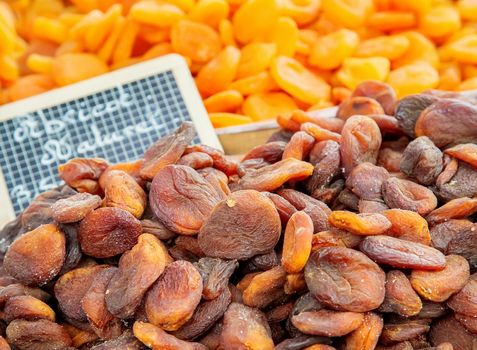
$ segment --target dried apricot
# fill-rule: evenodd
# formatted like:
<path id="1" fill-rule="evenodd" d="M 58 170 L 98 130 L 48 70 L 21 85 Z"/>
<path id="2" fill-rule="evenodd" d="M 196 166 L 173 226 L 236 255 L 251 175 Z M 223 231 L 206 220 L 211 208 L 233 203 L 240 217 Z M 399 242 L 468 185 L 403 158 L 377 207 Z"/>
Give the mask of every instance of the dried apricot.
<path id="1" fill-rule="evenodd" d="M 65 244 L 65 237 L 62 231 L 55 224 L 47 224 L 39 227 L 32 231 L 25 233 L 14 241 L 9 248 L 5 256 L 3 263 L 3 267 L 7 273 L 19 281 L 27 285 L 37 286 L 42 285 L 52 280 L 60 271 L 65 260 L 66 251 Z M 48 250 L 44 249 L 48 246 Z"/>
<path id="2" fill-rule="evenodd" d="M 305 266 L 311 251 L 311 245 L 313 230 L 313 223 L 310 217 L 304 212 L 299 211 L 293 214 L 288 221 L 284 235 L 284 240 L 282 258 L 281 262 L 286 272 L 291 274 L 300 272 Z"/>
<path id="3" fill-rule="evenodd" d="M 271 331 L 264 314 L 258 310 L 236 303 L 231 303 L 224 316 L 224 323 L 220 338 L 220 345 L 225 348 L 235 349 L 247 348 L 251 350 L 270 350 L 274 349 L 274 344 L 271 335 Z"/>
<path id="4" fill-rule="evenodd" d="M 167 261 L 166 250 L 161 242 L 155 236 L 148 234 L 143 234 L 138 237 L 138 243 L 130 250 L 124 253 L 121 257 L 118 265 L 119 269 L 115 272 L 108 284 L 105 299 L 108 310 L 114 315 L 120 318 L 125 319 L 132 316 L 147 291 L 163 272 Z"/>
<path id="5" fill-rule="evenodd" d="M 145 305 L 147 316 L 151 323 L 167 331 L 174 331 L 178 329 L 188 321 L 192 316 L 201 299 L 203 286 L 202 279 L 198 270 L 190 263 L 186 261 L 177 261 L 168 265 L 161 276 L 148 292 Z"/>
<path id="6" fill-rule="evenodd" d="M 425 271 L 413 270 L 410 279 L 410 281 L 414 289 L 424 298 L 431 301 L 438 302 L 446 301 L 451 295 L 461 290 L 466 284 L 470 276 L 469 269 L 469 265 L 466 259 L 458 255 L 448 255 L 446 258 L 446 265 L 444 269 L 440 271 Z"/>
<path id="7" fill-rule="evenodd" d="M 423 304 L 418 294 L 414 290 L 408 278 L 402 271 L 396 270 L 391 270 L 386 275 L 386 291 L 385 298 L 379 309 L 382 312 L 393 312 L 405 317 L 410 317 L 419 314 L 423 306 Z"/>
<path id="8" fill-rule="evenodd" d="M 141 223 L 129 212 L 119 208 L 108 207 L 104 207 L 91 212 L 81 221 L 78 234 L 78 238 L 83 252 L 88 255 L 99 258 L 111 257 L 122 253 L 131 248 L 136 244 L 138 237 L 142 231 Z"/>
<path id="9" fill-rule="evenodd" d="M 218 203 L 200 230 L 198 238 L 199 245 L 207 256 L 228 259 L 244 260 L 258 254 L 263 254 L 271 251 L 278 241 L 281 231 L 281 225 L 279 216 L 271 200 L 255 190 L 244 190 L 234 192 L 225 200 Z M 230 223 L 224 226 L 224 222 Z"/>
<path id="10" fill-rule="evenodd" d="M 392 237 L 379 236 L 368 236 L 360 243 L 360 250 L 377 262 L 399 268 L 411 268 L 423 270 L 443 270 L 446 264 L 445 257 L 442 253 L 435 249 L 418 243 L 403 240 Z"/>
<path id="11" fill-rule="evenodd" d="M 363 254 L 355 250 L 343 247 L 327 247 L 318 250 L 311 255 L 305 268 L 305 277 L 307 285 L 311 293 L 322 303 L 329 307 L 337 310 L 359 312 L 364 312 L 372 310 L 376 308 L 383 302 L 385 293 L 385 275 L 379 266 Z"/>
<path id="12" fill-rule="evenodd" d="M 191 235 L 196 234 L 200 229 L 214 207 L 224 196 L 216 192 L 213 186 L 192 168 L 182 165 L 168 165 L 157 173 L 152 183 L 150 193 L 149 199 L 152 210 L 162 223 L 169 229 L 177 233 Z"/>

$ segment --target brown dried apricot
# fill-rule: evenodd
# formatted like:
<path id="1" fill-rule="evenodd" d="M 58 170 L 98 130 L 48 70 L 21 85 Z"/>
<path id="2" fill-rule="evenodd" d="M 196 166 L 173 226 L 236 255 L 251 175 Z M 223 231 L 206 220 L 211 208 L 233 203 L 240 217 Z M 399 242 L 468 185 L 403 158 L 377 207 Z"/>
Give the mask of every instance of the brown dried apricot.
<path id="1" fill-rule="evenodd" d="M 430 185 L 434 183 L 443 169 L 443 155 L 439 148 L 438 149 L 429 138 L 425 136 L 421 136 L 410 142 L 403 153 L 400 165 L 400 170 L 405 174 L 418 180 L 422 185 Z"/>
<path id="2" fill-rule="evenodd" d="M 315 143 L 315 138 L 303 131 L 295 132 L 287 144 L 283 152 L 282 159 L 293 158 L 300 160 L 305 160 L 308 156 L 312 148 Z"/>
<path id="3" fill-rule="evenodd" d="M 398 209 L 389 209 L 381 212 L 391 223 L 392 225 L 386 233 L 388 235 L 401 239 L 419 243 L 426 245 L 431 245 L 431 237 L 427 221 L 417 213 L 413 211 Z"/>
<path id="4" fill-rule="evenodd" d="M 357 85 L 351 96 L 365 96 L 374 99 L 380 103 L 384 110 L 384 113 L 388 115 L 394 115 L 397 98 L 395 93 L 391 86 L 387 84 L 377 81 L 370 81 L 365 81 Z"/>
<path id="5" fill-rule="evenodd" d="M 145 192 L 132 176 L 123 171 L 117 170 L 111 170 L 108 175 L 108 180 L 104 189 L 105 195 L 103 202 L 103 206 L 108 207 L 116 207 L 128 211 L 137 218 L 141 218 L 147 205 L 147 196 Z"/>
<path id="6" fill-rule="evenodd" d="M 294 206 L 297 210 L 301 210 L 310 216 L 312 220 L 314 228 L 314 232 L 318 232 L 329 228 L 328 217 L 331 212 L 328 206 L 324 203 L 301 192 L 295 190 L 289 189 L 281 189 L 276 192 L 283 197 Z"/>
<path id="7" fill-rule="evenodd" d="M 346 187 L 359 197 L 360 199 L 376 201 L 382 201 L 381 188 L 383 182 L 389 178 L 389 174 L 387 170 L 382 167 L 366 162 L 356 165 L 346 178 Z"/>
<path id="8" fill-rule="evenodd" d="M 214 325 L 223 315 L 232 301 L 231 296 L 231 291 L 226 287 L 215 299 L 201 302 L 197 307 L 193 315 L 180 329 L 173 333 L 177 338 L 185 340 L 194 340 L 204 334 L 214 326 Z"/>
<path id="9" fill-rule="evenodd" d="M 147 291 L 163 272 L 166 264 L 167 258 L 165 254 L 166 250 L 163 246 L 163 243 L 154 236 L 149 234 L 143 234 L 139 236 L 137 244 L 130 250 L 124 253 L 119 260 L 118 269 L 112 277 L 108 285 L 105 295 L 105 299 L 108 310 L 114 315 L 120 318 L 125 319 L 133 315 L 140 302 Z"/>
<path id="10" fill-rule="evenodd" d="M 383 302 L 385 293 L 385 275 L 379 266 L 363 254 L 355 250 L 343 247 L 326 247 L 315 252 L 311 255 L 305 268 L 305 278 L 310 292 L 322 303 L 331 308 L 342 311 L 364 312 L 372 310 L 376 308 Z"/>
<path id="11" fill-rule="evenodd" d="M 281 196 L 277 194 L 268 192 L 261 192 L 265 195 L 272 201 L 276 208 L 281 220 L 282 225 L 284 228 L 291 217 L 297 210 L 293 205 L 284 198 Z"/>
<path id="12" fill-rule="evenodd" d="M 184 154 L 187 154 L 193 152 L 200 152 L 208 154 L 213 160 L 214 164 L 213 167 L 229 176 L 235 174 L 236 174 L 237 166 L 237 162 L 229 160 L 227 156 L 225 156 L 224 152 L 215 148 L 203 144 L 199 144 L 187 147 Z"/>
<path id="13" fill-rule="evenodd" d="M 222 259 L 205 257 L 199 260 L 195 265 L 202 277 L 203 285 L 202 297 L 206 300 L 212 300 L 220 296 L 227 287 L 230 277 L 238 266 L 237 260 L 231 260 L 227 261 Z"/>
<path id="14" fill-rule="evenodd" d="M 429 325 L 419 320 L 414 321 L 412 320 L 404 320 L 406 321 L 395 323 L 385 323 L 380 337 L 380 343 L 387 345 L 395 343 L 413 339 L 420 335 L 428 332 L 430 328 Z"/>
<path id="15" fill-rule="evenodd" d="M 396 107 L 395 116 L 398 121 L 398 123 L 405 134 L 413 138 L 417 137 L 416 136 L 415 129 L 416 122 L 419 117 L 424 110 L 431 105 L 439 100 L 439 97 L 431 95 L 425 94 L 413 94 L 405 97 L 398 101 Z"/>
<path id="16" fill-rule="evenodd" d="M 378 235 L 387 231 L 391 227 L 391 223 L 385 216 L 378 213 L 364 213 L 358 214 L 347 211 L 333 211 L 328 218 L 329 223 L 334 227 L 343 230 L 348 231 L 356 235 Z"/>
<path id="17" fill-rule="evenodd" d="M 176 261 L 168 265 L 161 276 L 148 292 L 145 303 L 146 313 L 150 322 L 163 329 L 169 331 L 173 331 L 177 330 L 191 318 L 195 310 L 201 299 L 203 287 L 202 279 L 198 270 L 190 263 L 186 261 Z"/>
<path id="18" fill-rule="evenodd" d="M 59 308 L 68 319 L 83 322 L 87 321 L 87 317 L 81 305 L 81 301 L 100 272 L 106 268 L 106 265 L 90 265 L 92 266 L 81 267 L 70 271 L 62 275 L 56 282 L 54 288 L 54 293 L 57 300 Z"/>
<path id="19" fill-rule="evenodd" d="M 284 236 L 283 250 L 281 262 L 286 272 L 291 274 L 300 272 L 305 266 L 311 251 L 311 244 L 313 232 L 313 223 L 310 217 L 304 212 L 299 211 L 293 214 L 287 224 Z"/>
<path id="20" fill-rule="evenodd" d="M 199 245 L 204 253 L 208 256 L 226 259 L 233 259 L 244 260 L 256 255 L 270 252 L 278 241 L 281 231 L 281 224 L 279 216 L 271 200 L 259 192 L 252 190 L 235 191 L 225 200 L 218 204 L 200 230 L 198 237 Z"/>
<path id="21" fill-rule="evenodd" d="M 447 149 L 443 152 L 455 158 L 465 162 L 471 165 L 475 168 L 477 168 L 477 145 L 472 143 L 465 144 L 460 144 Z"/>
<path id="22" fill-rule="evenodd" d="M 474 214 L 477 210 L 477 198 L 461 197 L 450 201 L 438 208 L 429 213 L 426 218 L 430 225 L 434 225 L 442 222 L 446 222 L 451 219 L 460 219 L 465 218 Z"/>
<path id="23" fill-rule="evenodd" d="M 91 194 L 99 194 L 103 193 L 99 184 L 99 179 L 102 173 L 106 170 L 109 165 L 105 160 L 97 158 L 74 158 L 63 164 L 58 167 L 59 175 L 62 180 L 64 180 L 67 185 L 75 189 L 79 192 L 87 192 Z"/>
<path id="24" fill-rule="evenodd" d="M 248 151 L 242 159 L 242 162 L 247 160 L 261 158 L 270 163 L 275 163 L 282 159 L 284 151 L 288 141 L 287 142 L 279 141 L 272 141 L 255 147 Z"/>
<path id="25" fill-rule="evenodd" d="M 364 96 L 351 96 L 340 103 L 337 113 L 337 117 L 341 119 L 346 120 L 351 117 L 355 115 L 365 115 L 380 114 L 384 114 L 385 112 L 383 108 L 379 102 L 373 98 L 368 97 Z"/>
<path id="26" fill-rule="evenodd" d="M 25 320 L 44 319 L 49 320 L 53 322 L 55 321 L 55 312 L 47 304 L 40 300 L 32 296 L 26 295 L 21 296 L 16 296 L 11 298 L 6 302 L 4 310 L 4 315 L 3 319 L 8 323 L 15 319 L 27 319 Z"/>
<path id="27" fill-rule="evenodd" d="M 300 129 L 301 131 L 305 132 L 310 135 L 318 142 L 330 140 L 332 141 L 339 142 L 341 141 L 341 135 L 337 133 L 328 130 L 314 123 L 308 122 L 304 122 L 306 123 L 301 124 Z"/>
<path id="28" fill-rule="evenodd" d="M 423 186 L 408 180 L 400 179 L 392 177 L 383 182 L 382 191 L 384 200 L 389 207 L 414 211 L 423 216 L 428 214 L 437 207 L 437 199 L 431 190 Z"/>
<path id="29" fill-rule="evenodd" d="M 305 334 L 318 335 L 332 337 L 337 337 L 345 335 L 357 329 L 362 323 L 364 318 L 362 313 L 351 312 L 347 311 L 343 312 L 326 310 L 321 310 L 317 311 L 308 311 L 292 316 L 292 324 Z"/>
<path id="30" fill-rule="evenodd" d="M 128 330 L 117 337 L 111 340 L 106 341 L 92 347 L 90 350 L 143 350 L 143 344 L 133 335 L 132 331 Z"/>
<path id="31" fill-rule="evenodd" d="M 220 346 L 226 349 L 270 350 L 274 350 L 274 346 L 269 325 L 264 314 L 258 310 L 236 303 L 231 303 L 224 316 L 224 322 L 220 340 Z"/>
<path id="32" fill-rule="evenodd" d="M 341 133 L 342 137 L 340 150 L 341 154 L 341 160 L 346 174 L 349 174 L 354 167 L 359 164 L 365 162 L 376 163 L 382 139 L 380 130 L 376 123 L 369 117 L 356 115 L 347 119 Z"/>
<path id="33" fill-rule="evenodd" d="M 111 257 L 120 254 L 133 247 L 142 231 L 141 223 L 129 212 L 119 208 L 107 207 L 97 209 L 89 214 L 81 221 L 78 236 L 82 251 L 86 254 L 98 258 L 102 258 Z"/>
<path id="34" fill-rule="evenodd" d="M 314 192 L 320 190 L 330 183 L 333 178 L 340 173 L 340 158 L 339 143 L 329 140 L 327 141 L 323 141 L 316 143 L 310 153 L 310 163 L 314 165 L 313 173 L 306 183 L 306 190 L 313 196 Z"/>
<path id="35" fill-rule="evenodd" d="M 66 253 L 65 242 L 65 236 L 55 224 L 46 224 L 22 235 L 13 242 L 6 253 L 3 263 L 3 267 L 6 272 L 17 280 L 27 285 L 37 286 L 42 285 L 52 280 L 60 271 L 64 262 Z"/>
<path id="36" fill-rule="evenodd" d="M 81 221 L 87 214 L 96 209 L 101 205 L 101 197 L 97 195 L 92 195 L 88 193 L 79 193 L 65 199 L 61 199 L 52 204 L 51 209 L 53 219 L 60 223 L 72 223 Z"/>
<path id="37" fill-rule="evenodd" d="M 177 338 L 152 324 L 138 321 L 136 321 L 133 326 L 134 336 L 148 347 L 157 350 L 165 349 L 170 350 L 207 350 L 208 348 L 202 344 L 184 341 Z"/>
<path id="38" fill-rule="evenodd" d="M 417 120 L 415 127 L 416 136 L 428 136 L 434 143 L 438 147 L 443 147 L 449 145 L 463 143 L 477 143 L 477 107 L 469 103 L 453 99 L 440 99 L 422 112 Z"/>
<path id="39" fill-rule="evenodd" d="M 413 270 L 410 279 L 410 281 L 414 289 L 425 299 L 436 302 L 441 302 L 445 301 L 453 294 L 461 290 L 466 284 L 470 276 L 469 265 L 465 258 L 457 255 L 448 255 L 446 258 L 446 265 L 444 269 L 440 271 L 427 271 Z"/>
<path id="40" fill-rule="evenodd" d="M 405 317 L 416 316 L 421 310 L 423 305 L 421 300 L 413 288 L 409 280 L 404 273 L 398 270 L 391 270 L 386 275 L 386 292 L 384 301 L 379 309 L 382 312 L 393 312 Z"/>
<path id="41" fill-rule="evenodd" d="M 176 236 L 176 234 L 165 227 L 161 222 L 154 220 L 146 219 L 142 219 L 144 220 L 141 220 L 142 229 L 142 233 L 152 234 L 161 240 L 166 241 Z"/>
<path id="42" fill-rule="evenodd" d="M 439 177 L 436 182 L 437 186 L 437 195 L 445 201 L 450 201 L 450 200 L 462 197 L 474 197 L 477 193 L 477 170 L 466 163 L 459 161 L 456 170 L 452 169 L 449 172 L 447 177 Z M 451 162 L 449 167 L 453 167 L 453 162 Z"/>
<path id="43" fill-rule="evenodd" d="M 175 132 L 164 137 L 148 148 L 144 155 L 144 162 L 140 174 L 145 180 L 152 181 L 157 173 L 166 166 L 177 162 L 185 151 L 188 145 L 195 138 L 195 129 L 192 123 L 188 122 L 184 122 Z"/>
<path id="44" fill-rule="evenodd" d="M 445 257 L 440 251 L 425 245 L 419 243 L 411 242 L 392 237 L 379 235 L 377 236 L 368 236 L 360 243 L 360 250 L 377 262 L 381 264 L 385 264 L 399 268 L 411 268 L 423 270 L 440 270 L 444 269 L 446 264 Z"/>
<path id="45" fill-rule="evenodd" d="M 278 188 L 288 181 L 293 180 L 297 181 L 304 180 L 312 174 L 313 170 L 313 166 L 309 163 L 292 158 L 287 158 L 271 165 L 265 166 L 255 171 L 246 173 L 238 182 L 238 187 L 241 189 L 253 189 L 259 191 L 272 191 Z"/>
<path id="46" fill-rule="evenodd" d="M 454 350 L 474 350 L 477 344 L 477 337 L 473 334 L 467 331 L 454 316 L 448 316 L 448 317 L 439 319 L 433 324 L 429 334 L 429 338 L 433 346 L 437 346 L 442 343 L 445 342 L 452 344 Z"/>
<path id="47" fill-rule="evenodd" d="M 181 165 L 168 165 L 159 171 L 152 182 L 149 199 L 152 210 L 162 223 L 169 229 L 177 233 L 192 235 L 198 232 L 216 204 L 223 199 L 223 194 L 219 195 L 211 184 L 192 168 Z"/>
<path id="48" fill-rule="evenodd" d="M 447 305 L 453 310 L 457 313 L 465 314 L 466 315 L 476 317 L 477 315 L 477 273 L 470 276 L 468 281 L 464 287 L 447 301 Z"/>
<path id="49" fill-rule="evenodd" d="M 347 335 L 345 339 L 345 344 L 342 350 L 374 350 L 378 342 L 383 326 L 383 321 L 381 317 L 377 314 L 372 312 L 364 313 L 363 321 L 359 327 L 352 332 Z"/>
<path id="50" fill-rule="evenodd" d="M 105 296 L 108 284 L 118 268 L 114 267 L 109 267 L 100 271 L 92 282 L 90 287 L 81 300 L 81 306 L 94 332 L 102 339 L 111 339 L 122 334 L 122 326 L 120 320 L 114 317 L 107 308 L 105 300 Z"/>
<path id="51" fill-rule="evenodd" d="M 182 156 L 177 163 L 179 165 L 183 165 L 188 166 L 194 169 L 200 169 L 213 166 L 213 160 L 211 156 L 206 153 L 202 152 L 191 152 L 193 153 L 189 153 Z"/>
<path id="52" fill-rule="evenodd" d="M 450 241 L 455 237 L 465 234 L 465 232 L 477 229 L 471 221 L 467 220 L 456 220 L 452 219 L 446 222 L 443 222 L 432 227 L 431 226 L 430 233 L 433 247 L 441 251 L 445 252 Z"/>
<path id="53" fill-rule="evenodd" d="M 258 308 L 264 308 L 281 296 L 285 294 L 283 287 L 286 281 L 286 272 L 281 265 L 260 273 L 253 277 L 248 285 L 243 292 L 243 301 L 245 305 Z"/>
<path id="54" fill-rule="evenodd" d="M 62 326 L 51 321 L 42 319 L 33 321 L 19 319 L 11 321 L 6 330 L 7 341 L 12 345 L 20 349 L 51 350 L 62 350 L 67 348 L 73 344 L 70 336 Z"/>

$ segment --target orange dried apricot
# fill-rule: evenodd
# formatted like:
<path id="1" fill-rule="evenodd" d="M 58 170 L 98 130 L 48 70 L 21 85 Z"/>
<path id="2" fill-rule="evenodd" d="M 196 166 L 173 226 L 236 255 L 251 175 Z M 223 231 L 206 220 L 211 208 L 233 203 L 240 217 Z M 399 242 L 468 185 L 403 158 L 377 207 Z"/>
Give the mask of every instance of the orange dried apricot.
<path id="1" fill-rule="evenodd" d="M 220 51 L 222 46 L 219 35 L 210 27 L 204 24 L 187 20 L 181 20 L 173 26 L 171 32 L 171 43 L 174 51 L 192 59 L 194 61 L 204 63 L 209 61 L 217 55 Z"/>
<path id="2" fill-rule="evenodd" d="M 300 63 L 301 62 L 289 57 L 281 56 L 274 59 L 271 66 L 271 74 L 273 78 L 280 87 L 294 97 L 301 101 L 309 104 L 313 104 L 325 99 L 329 99 L 331 90 L 329 85 L 320 77 L 314 74 Z"/>
<path id="3" fill-rule="evenodd" d="M 228 46 L 202 68 L 199 72 L 196 78 L 196 83 L 199 90 L 203 96 L 209 96 L 224 90 L 230 85 L 236 76 L 240 58 L 240 50 L 232 46 Z"/>
<path id="4" fill-rule="evenodd" d="M 247 97 L 242 106 L 242 110 L 244 114 L 250 117 L 255 121 L 257 121 L 274 118 L 280 114 L 292 111 L 298 108 L 294 100 L 287 94 L 280 92 L 267 92 L 269 93 L 253 94 Z"/>

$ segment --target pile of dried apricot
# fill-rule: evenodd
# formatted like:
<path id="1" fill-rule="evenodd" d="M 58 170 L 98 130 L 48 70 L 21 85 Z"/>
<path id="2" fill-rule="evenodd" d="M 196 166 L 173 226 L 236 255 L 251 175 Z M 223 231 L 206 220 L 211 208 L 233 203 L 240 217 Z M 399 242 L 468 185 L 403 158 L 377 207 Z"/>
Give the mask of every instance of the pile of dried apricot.
<path id="1" fill-rule="evenodd" d="M 357 86 L 350 98 L 342 102 L 336 117 L 326 119 L 313 112 L 296 111 L 279 117 L 282 128 L 266 143 L 250 150 L 239 163 L 231 160 L 220 151 L 202 144 L 189 146 L 194 137 L 194 126 L 186 123 L 174 133 L 154 143 L 137 162 L 109 165 L 105 160 L 76 158 L 59 167 L 59 172 L 66 185 L 39 195 L 16 220 L 0 231 L 0 251 L 3 264 L 0 275 L 0 349 L 39 350 L 74 349 L 107 350 L 145 349 L 162 350 L 333 350 L 410 350 L 414 349 L 455 350 L 476 350 L 477 342 L 477 95 L 431 91 L 398 100 L 391 86 L 369 80 Z"/>
<path id="2" fill-rule="evenodd" d="M 400 98 L 426 89 L 465 90 L 477 88 L 477 2 L 473 0 L 179 0 L 11 0 L 0 0 L 0 104 L 16 100 L 69 84 L 138 62 L 175 52 L 185 57 L 195 78 L 213 125 L 220 127 L 273 118 L 278 114 L 298 109 L 312 110 L 339 104 L 363 81 L 372 79 L 390 84 Z"/>

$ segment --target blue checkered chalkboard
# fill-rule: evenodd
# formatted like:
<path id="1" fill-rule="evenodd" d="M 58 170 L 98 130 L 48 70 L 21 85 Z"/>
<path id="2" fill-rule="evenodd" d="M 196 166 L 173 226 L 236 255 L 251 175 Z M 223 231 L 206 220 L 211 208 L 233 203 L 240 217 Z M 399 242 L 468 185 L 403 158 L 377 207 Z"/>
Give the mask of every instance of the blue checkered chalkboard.
<path id="1" fill-rule="evenodd" d="M 193 120 L 192 114 L 203 112 L 195 110 L 186 101 L 185 90 L 181 89 L 177 74 L 173 68 L 135 80 L 113 86 L 78 98 L 20 115 L 0 123 L 0 166 L 13 207 L 16 214 L 23 210 L 36 195 L 61 183 L 57 175 L 57 166 L 74 157 L 94 157 L 105 158 L 111 163 L 130 161 L 141 157 L 147 147 L 161 137 L 178 128 L 182 122 Z M 208 142 L 197 137 L 196 141 Z M 204 120 L 201 124 L 208 122 Z"/>

